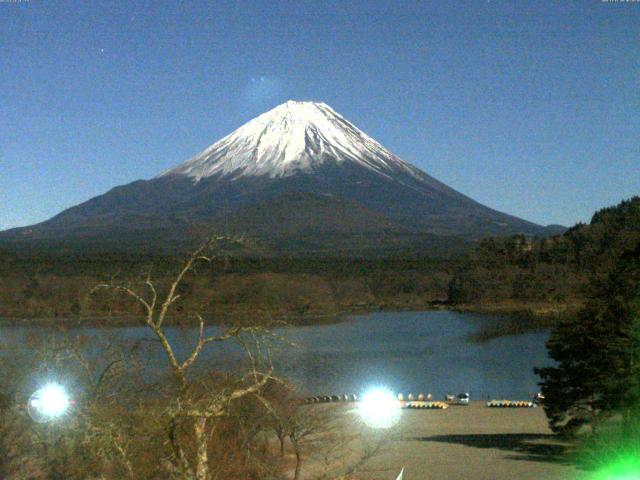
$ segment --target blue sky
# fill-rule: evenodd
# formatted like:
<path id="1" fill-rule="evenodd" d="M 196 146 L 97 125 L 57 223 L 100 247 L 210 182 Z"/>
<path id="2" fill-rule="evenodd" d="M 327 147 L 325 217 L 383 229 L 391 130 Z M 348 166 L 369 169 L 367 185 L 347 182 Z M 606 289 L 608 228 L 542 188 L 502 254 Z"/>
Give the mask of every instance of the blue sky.
<path id="1" fill-rule="evenodd" d="M 258 114 L 288 99 L 324 101 L 395 153 L 454 188 L 491 207 L 541 224 L 587 222 L 594 211 L 640 192 L 640 2 L 584 1 L 301 2 L 81 1 L 50 0 L 4 1 L 0 1 L 0 229 L 38 222 L 120 184 L 151 177 L 183 161 Z"/>

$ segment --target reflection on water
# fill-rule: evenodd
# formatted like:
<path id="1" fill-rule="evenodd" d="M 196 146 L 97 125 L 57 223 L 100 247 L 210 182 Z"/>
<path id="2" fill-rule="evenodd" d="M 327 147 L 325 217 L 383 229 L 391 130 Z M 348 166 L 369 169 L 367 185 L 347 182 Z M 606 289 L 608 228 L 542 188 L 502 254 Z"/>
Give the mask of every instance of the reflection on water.
<path id="1" fill-rule="evenodd" d="M 482 322 L 496 321 L 495 317 L 444 311 L 422 312 L 380 312 L 350 317 L 345 323 L 276 329 L 276 333 L 295 345 L 279 344 L 273 351 L 273 362 L 280 375 L 288 378 L 309 394 L 360 393 L 372 385 L 385 385 L 395 391 L 432 393 L 435 398 L 443 397 L 445 393 L 471 392 L 472 398 L 493 397 L 527 398 L 537 391 L 537 377 L 532 373 L 533 366 L 544 366 L 550 363 L 544 345 L 549 333 L 536 333 L 499 338 L 482 344 L 471 343 L 468 336 L 478 330 Z M 199 366 L 229 370 L 242 367 L 246 359 L 242 349 L 236 344 L 226 342 L 210 344 L 200 357 Z M 183 357 L 196 339 L 196 331 L 169 328 L 169 337 Z M 149 331 L 144 326 L 108 329 L 112 336 L 130 339 L 152 339 Z M 22 327 L 5 327 L 0 330 L 1 336 L 17 338 L 35 330 Z M 89 335 L 98 335 L 101 329 L 83 328 L 78 333 Z M 151 356 L 162 355 L 159 345 L 152 348 Z M 211 327 L 207 334 L 216 334 L 217 328 Z"/>

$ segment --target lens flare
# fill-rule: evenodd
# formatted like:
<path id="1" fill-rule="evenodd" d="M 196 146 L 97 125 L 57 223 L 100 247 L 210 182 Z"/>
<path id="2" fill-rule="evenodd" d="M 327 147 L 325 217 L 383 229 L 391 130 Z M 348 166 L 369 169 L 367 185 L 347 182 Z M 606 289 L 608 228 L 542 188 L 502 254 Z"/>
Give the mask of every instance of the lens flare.
<path id="1" fill-rule="evenodd" d="M 42 422 L 47 422 L 63 416 L 69 408 L 71 403 L 69 396 L 64 388 L 60 385 L 55 383 L 51 383 L 37 390 L 30 398 L 28 404 L 28 410 L 30 415 L 35 421 Z"/>
<path id="2" fill-rule="evenodd" d="M 636 458 L 621 461 L 606 468 L 597 473 L 594 478 L 597 480 L 640 480 L 640 461 Z"/>
<path id="3" fill-rule="evenodd" d="M 618 459 L 592 476 L 592 480 L 640 480 L 640 458 L 634 455 L 629 455 Z"/>
<path id="4" fill-rule="evenodd" d="M 371 390 L 364 394 L 358 408 L 358 412 L 365 423 L 369 426 L 375 428 L 389 428 L 393 426 L 398 422 L 400 415 L 400 407 L 399 403 L 392 392 L 382 388 L 378 388 Z"/>

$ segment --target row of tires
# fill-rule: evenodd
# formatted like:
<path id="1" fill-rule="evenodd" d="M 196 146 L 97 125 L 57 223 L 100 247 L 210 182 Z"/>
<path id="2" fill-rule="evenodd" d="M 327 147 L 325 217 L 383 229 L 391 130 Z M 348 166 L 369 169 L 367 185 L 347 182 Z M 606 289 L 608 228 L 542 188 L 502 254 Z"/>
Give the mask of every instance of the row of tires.
<path id="1" fill-rule="evenodd" d="M 320 403 L 343 402 L 353 402 L 358 401 L 357 395 L 353 394 L 345 394 L 341 395 L 329 395 L 308 397 L 304 399 L 304 403 L 309 404 Z"/>
<path id="2" fill-rule="evenodd" d="M 536 406 L 535 403 L 528 401 L 522 401 L 500 400 L 493 400 L 487 403 L 487 407 L 494 408 L 532 408 Z"/>
<path id="3" fill-rule="evenodd" d="M 450 406 L 444 402 L 430 402 L 419 401 L 415 402 L 406 402 L 401 408 L 414 409 L 445 409 Z"/>
<path id="4" fill-rule="evenodd" d="M 342 395 L 328 395 L 308 397 L 302 401 L 306 404 L 341 402 L 355 402 L 359 400 L 356 394 L 344 394 Z M 532 408 L 537 406 L 534 402 L 526 401 L 498 400 L 492 400 L 485 405 L 490 408 Z M 418 409 L 446 409 L 449 405 L 445 402 L 437 402 L 423 401 L 415 401 L 401 402 L 403 408 Z"/>

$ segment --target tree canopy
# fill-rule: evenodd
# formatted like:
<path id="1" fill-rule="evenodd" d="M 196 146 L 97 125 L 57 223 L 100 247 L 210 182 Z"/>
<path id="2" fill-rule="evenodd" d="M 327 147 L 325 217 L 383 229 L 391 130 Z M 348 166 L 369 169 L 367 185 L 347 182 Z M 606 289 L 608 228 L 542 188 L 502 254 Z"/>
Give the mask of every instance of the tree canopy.
<path id="1" fill-rule="evenodd" d="M 555 328 L 547 345 L 551 358 L 557 362 L 557 366 L 535 370 L 541 377 L 542 392 L 546 398 L 545 410 L 554 431 L 572 432 L 588 422 L 595 426 L 603 419 L 615 413 L 621 413 L 626 421 L 640 412 L 640 243 L 636 238 L 635 246 L 628 250 L 620 249 L 618 257 L 605 277 L 601 270 L 595 271 L 590 283 L 590 297 L 586 305 L 577 317 L 563 321 Z"/>

